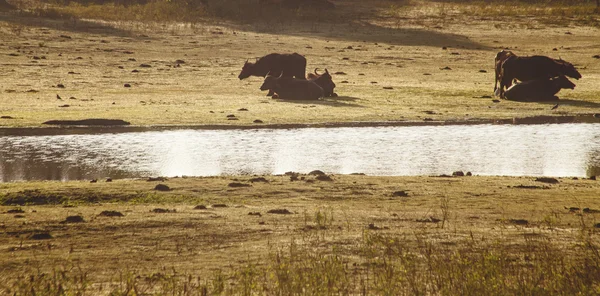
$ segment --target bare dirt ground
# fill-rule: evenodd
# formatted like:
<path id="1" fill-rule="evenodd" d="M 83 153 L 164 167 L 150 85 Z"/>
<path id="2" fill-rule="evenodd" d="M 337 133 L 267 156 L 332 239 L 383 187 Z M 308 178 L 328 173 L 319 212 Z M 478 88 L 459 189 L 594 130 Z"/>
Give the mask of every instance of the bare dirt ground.
<path id="1" fill-rule="evenodd" d="M 584 232 L 595 233 L 594 226 L 598 221 L 600 183 L 590 179 L 558 179 L 556 183 L 540 182 L 534 178 L 482 177 L 407 177 L 331 176 L 330 182 L 313 175 L 302 175 L 294 182 L 292 176 L 179 178 L 151 182 L 144 180 L 116 180 L 112 183 L 66 182 L 34 182 L 0 185 L 2 194 L 0 247 L 2 271 L 0 277 L 3 283 L 11 282 L 16 274 L 28 274 L 36 270 L 48 271 L 54 268 L 79 269 L 78 273 L 89 275 L 91 282 L 116 282 L 127 272 L 143 275 L 176 270 L 178 274 L 190 274 L 207 279 L 216 270 L 235 271 L 248 262 L 264 264 L 270 254 L 289 247 L 292 241 L 315 251 L 339 249 L 342 254 L 360 263 L 364 258 L 359 249 L 369 234 L 404 238 L 404 246 L 419 249 L 423 241 L 452 250 L 470 249 L 481 243 L 499 246 L 518 254 L 522 248 L 550 241 L 568 255 L 577 252 L 573 245 Z M 171 191 L 153 190 L 157 184 L 167 185 Z M 82 221 L 66 222 L 68 216 L 81 216 Z M 117 211 L 123 216 L 104 216 L 105 211 Z M 50 236 L 35 237 L 43 233 Z"/>
<path id="2" fill-rule="evenodd" d="M 600 30 L 575 20 L 553 24 L 533 16 L 505 18 L 482 17 L 460 14 L 432 5 L 390 9 L 390 5 L 371 8 L 370 13 L 351 21 L 339 22 L 265 22 L 251 25 L 237 24 L 226 21 L 188 24 L 121 22 L 112 23 L 70 19 L 58 20 L 7 13 L 0 15 L 0 82 L 0 115 L 12 117 L 0 120 L 1 126 L 39 126 L 46 120 L 100 118 L 122 119 L 134 125 L 256 125 L 257 118 L 265 124 L 311 124 L 339 122 L 452 121 L 471 121 L 545 115 L 555 116 L 597 113 L 600 102 L 600 60 L 592 56 L 600 54 Z M 583 76 L 574 90 L 562 90 L 559 109 L 551 110 L 555 103 L 523 103 L 507 101 L 493 102 L 493 60 L 496 53 L 505 47 L 520 55 L 547 55 L 574 63 Z M 270 99 L 258 89 L 263 79 L 255 77 L 240 81 L 237 77 L 244 62 L 272 52 L 299 52 L 308 59 L 307 71 L 326 68 L 333 74 L 339 97 L 315 101 L 289 102 Z M 354 2 L 340 2 L 339 9 L 343 10 Z M 225 116 L 235 114 L 237 121 Z"/>

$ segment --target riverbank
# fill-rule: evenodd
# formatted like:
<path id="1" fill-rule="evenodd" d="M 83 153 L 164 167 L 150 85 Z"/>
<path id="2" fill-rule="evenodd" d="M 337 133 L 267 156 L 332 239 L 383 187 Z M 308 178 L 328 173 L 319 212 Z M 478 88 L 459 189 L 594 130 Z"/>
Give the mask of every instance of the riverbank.
<path id="1" fill-rule="evenodd" d="M 449 10 L 438 13 L 426 4 L 403 6 L 390 15 L 389 6 L 379 6 L 364 19 L 343 22 L 319 21 L 273 24 L 264 23 L 242 24 L 229 21 L 203 21 L 196 23 L 171 23 L 109 22 L 85 20 L 66 21 L 6 12 L 0 17 L 2 42 L 0 48 L 3 63 L 2 86 L 0 90 L 0 127 L 42 127 L 44 122 L 52 120 L 79 120 L 93 118 L 120 119 L 137 126 L 270 126 L 401 122 L 474 122 L 545 116 L 573 116 L 596 113 L 600 104 L 600 60 L 596 58 L 600 47 L 593 42 L 600 37 L 599 29 L 575 18 L 561 24 L 548 23 L 544 17 L 523 18 L 507 16 L 502 19 L 463 15 Z M 505 47 L 520 55 L 545 55 L 566 60 L 574 64 L 583 76 L 574 90 L 561 90 L 557 109 L 554 103 L 525 103 L 497 100 L 493 97 L 494 55 Z M 253 77 L 240 81 L 237 77 L 244 62 L 271 52 L 299 52 L 307 57 L 307 71 L 327 68 L 334 78 L 339 96 L 316 101 L 289 102 L 269 99 L 259 89 L 262 78 Z"/>
<path id="2" fill-rule="evenodd" d="M 2 216 L 0 242 L 3 291 L 27 291 L 32 287 L 49 291 L 57 284 L 71 291 L 96 291 L 103 294 L 132 288 L 171 292 L 186 288 L 198 294 L 204 289 L 237 293 L 246 289 L 259 293 L 305 289 L 357 292 L 364 289 L 377 293 L 389 288 L 396 293 L 411 293 L 411 287 L 426 291 L 464 292 L 473 290 L 500 293 L 535 288 L 544 291 L 595 291 L 600 280 L 592 270 L 600 270 L 600 261 L 596 256 L 600 242 L 597 236 L 600 182 L 588 179 L 560 178 L 455 176 L 377 177 L 358 175 L 325 175 L 316 171 L 309 175 L 249 176 L 123 180 L 88 182 L 33 182 L 0 184 L 0 211 Z M 425 285 L 440 278 L 453 279 L 453 286 L 446 280 L 438 286 Z M 485 285 L 490 282 L 503 283 L 502 287 Z M 50 280 L 60 273 L 61 279 Z"/>

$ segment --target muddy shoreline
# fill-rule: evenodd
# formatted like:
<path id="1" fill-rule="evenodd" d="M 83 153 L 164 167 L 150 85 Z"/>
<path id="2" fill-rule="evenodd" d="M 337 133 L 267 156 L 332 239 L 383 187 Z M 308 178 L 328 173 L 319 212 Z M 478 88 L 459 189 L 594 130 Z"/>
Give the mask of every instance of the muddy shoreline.
<path id="1" fill-rule="evenodd" d="M 293 123 L 287 124 L 264 124 L 242 125 L 217 125 L 213 124 L 205 125 L 162 125 L 140 126 L 133 125 L 121 126 L 94 126 L 72 125 L 53 126 L 43 127 L 0 127 L 0 136 L 26 136 L 49 135 L 92 134 L 111 133 L 124 133 L 158 131 L 177 130 L 189 129 L 194 130 L 239 130 L 262 129 L 291 129 L 314 128 L 337 128 L 360 127 L 387 127 L 410 126 L 430 126 L 463 125 L 504 124 L 554 124 L 577 123 L 600 123 L 600 114 L 596 113 L 568 116 L 538 116 L 518 118 L 496 119 L 487 119 L 432 121 L 376 121 L 354 122 L 332 122 L 308 124 Z"/>

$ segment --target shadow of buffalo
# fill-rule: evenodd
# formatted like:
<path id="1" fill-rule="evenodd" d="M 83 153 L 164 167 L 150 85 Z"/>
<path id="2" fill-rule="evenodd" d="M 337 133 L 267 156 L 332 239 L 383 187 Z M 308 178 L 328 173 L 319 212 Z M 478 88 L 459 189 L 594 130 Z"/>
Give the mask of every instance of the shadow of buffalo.
<path id="1" fill-rule="evenodd" d="M 361 99 L 356 97 L 342 96 L 337 97 L 328 97 L 323 99 L 317 100 L 290 100 L 276 99 L 277 102 L 289 103 L 311 105 L 319 105 L 337 107 L 355 107 L 364 108 L 364 106 L 359 104 L 352 103 Z"/>

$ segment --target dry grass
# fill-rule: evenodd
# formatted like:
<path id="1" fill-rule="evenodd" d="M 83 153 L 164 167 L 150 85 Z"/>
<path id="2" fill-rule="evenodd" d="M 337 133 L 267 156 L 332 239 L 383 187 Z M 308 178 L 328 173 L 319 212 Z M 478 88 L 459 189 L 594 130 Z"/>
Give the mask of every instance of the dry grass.
<path id="1" fill-rule="evenodd" d="M 288 22 L 273 19 L 250 25 L 228 21 L 191 23 L 98 22 L 78 19 L 50 19 L 11 15 L 2 17 L 0 54 L 3 64 L 0 115 L 14 118 L 0 120 L 2 126 L 39 126 L 42 122 L 53 119 L 114 118 L 130 121 L 133 125 L 252 125 L 257 118 L 267 124 L 394 121 L 461 121 L 549 115 L 556 116 L 597 112 L 600 102 L 599 63 L 592 56 L 598 54 L 597 31 L 584 25 L 565 27 L 546 24 L 536 17 L 507 21 L 462 14 L 442 14 L 437 8 L 442 4 L 426 2 L 416 6 L 398 5 L 390 11 L 391 2 L 384 2 L 364 16 L 335 23 L 325 17 L 309 21 Z M 560 107 L 552 112 L 550 104 L 509 102 L 493 103 L 491 98 L 493 86 L 493 57 L 500 48 L 509 48 L 521 55 L 541 54 L 564 59 L 577 65 L 583 75 L 574 91 L 564 91 L 559 94 L 563 100 Z M 271 52 L 300 52 L 308 58 L 308 71 L 318 67 L 345 73 L 333 75 L 339 97 L 313 102 L 284 102 L 268 99 L 258 90 L 262 79 L 255 77 L 240 81 L 236 78 L 244 61 Z M 349 2 L 339 2 L 340 16 L 351 16 L 358 9 Z M 227 114 L 236 114 L 239 121 L 226 120 Z M 140 64 L 149 64 L 151 68 L 141 68 Z"/>
<path id="2" fill-rule="evenodd" d="M 164 181 L 173 191 L 159 192 L 152 190 L 157 183 L 143 180 L 116 180 L 112 183 L 60 182 L 9 183 L 0 185 L 2 217 L 0 243 L 2 269 L 0 291 L 26 293 L 34 289 L 48 294 L 59 289 L 99 294 L 135 292 L 178 293 L 183 295 L 264 293 L 268 294 L 327 293 L 353 294 L 358 293 L 392 294 L 491 295 L 553 293 L 597 294 L 599 260 L 597 231 L 600 182 L 588 180 L 559 179 L 558 185 L 537 182 L 532 178 L 490 177 L 379 177 L 339 175 L 333 176 L 333 182 L 319 181 L 312 175 L 293 183 L 288 176 L 264 176 L 267 182 L 249 182 L 250 177 L 175 178 Z M 122 212 L 123 217 L 106 217 L 99 214 L 109 210 Z M 34 233 L 48 233 L 53 237 L 45 240 L 31 239 Z M 83 217 L 83 223 L 64 223 L 67 216 Z M 292 214 L 270 214 L 273 209 L 287 209 Z M 251 184 L 251 187 L 229 187 L 232 182 Z M 393 197 L 399 189 L 408 192 L 408 197 Z M 20 208 L 24 213 L 5 213 Z M 519 185 L 538 186 L 525 190 Z M 156 208 L 169 210 L 165 213 L 156 212 Z M 200 204 L 208 209 L 193 209 Z M 103 200 L 97 196 L 113 196 Z"/>

